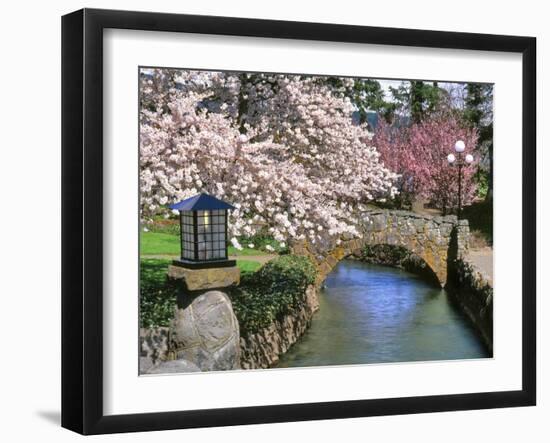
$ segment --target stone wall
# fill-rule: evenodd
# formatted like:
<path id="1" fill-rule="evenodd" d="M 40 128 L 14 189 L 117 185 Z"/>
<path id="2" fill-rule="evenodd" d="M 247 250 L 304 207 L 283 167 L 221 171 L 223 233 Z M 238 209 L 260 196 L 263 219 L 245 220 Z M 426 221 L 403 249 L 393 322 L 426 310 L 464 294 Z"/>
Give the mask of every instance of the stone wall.
<path id="1" fill-rule="evenodd" d="M 456 229 L 456 244 L 457 250 L 454 258 L 458 259 L 464 256 L 468 253 L 470 233 L 469 224 L 467 220 L 459 220 Z"/>
<path id="2" fill-rule="evenodd" d="M 468 262 L 467 256 L 462 256 L 455 262 L 455 278 L 454 287 L 450 288 L 453 297 L 465 313 L 470 319 L 480 334 L 485 344 L 491 353 L 493 349 L 493 289 L 490 278 L 478 269 L 472 264 Z"/>
<path id="3" fill-rule="evenodd" d="M 353 238 L 345 236 L 337 239 L 328 238 L 318 241 L 314 244 L 305 241 L 292 245 L 292 253 L 309 256 L 317 266 L 318 272 L 317 285 L 321 284 L 334 267 L 342 258 L 352 255 L 360 256 L 362 250 L 365 246 L 384 245 L 403 247 L 422 259 L 433 272 L 442 286 L 446 284 L 450 254 L 457 254 L 451 250 L 453 245 L 453 236 L 456 236 L 456 242 L 461 255 L 467 251 L 469 231 L 467 220 L 462 220 L 458 224 L 456 216 L 435 216 L 421 215 L 406 211 L 374 210 L 360 214 L 359 230 L 362 238 Z"/>
<path id="4" fill-rule="evenodd" d="M 383 245 L 375 245 L 363 248 L 360 256 L 353 255 L 348 258 L 369 263 L 400 268 L 423 277 L 426 281 L 430 281 L 439 284 L 438 280 L 434 273 L 429 268 L 426 262 L 408 250 L 402 247 Z"/>
<path id="5" fill-rule="evenodd" d="M 241 353 L 241 365 L 242 369 L 253 369 L 268 368 L 274 365 L 279 361 L 279 357 L 287 351 L 305 332 L 310 325 L 314 313 L 319 309 L 319 305 L 317 291 L 314 286 L 309 286 L 306 291 L 305 303 L 282 318 L 274 322 L 269 326 L 253 334 L 247 336 L 241 337 L 240 341 Z"/>
<path id="6" fill-rule="evenodd" d="M 172 326 L 140 330 L 140 374 L 150 374 L 237 369 L 253 369 L 268 368 L 276 364 L 281 356 L 304 334 L 310 325 L 313 315 L 319 308 L 317 289 L 310 285 L 306 290 L 304 304 L 257 332 L 239 338 L 239 330 L 228 297 L 219 291 L 211 291 L 200 297 L 197 303 L 193 303 L 184 309 L 178 308 Z"/>

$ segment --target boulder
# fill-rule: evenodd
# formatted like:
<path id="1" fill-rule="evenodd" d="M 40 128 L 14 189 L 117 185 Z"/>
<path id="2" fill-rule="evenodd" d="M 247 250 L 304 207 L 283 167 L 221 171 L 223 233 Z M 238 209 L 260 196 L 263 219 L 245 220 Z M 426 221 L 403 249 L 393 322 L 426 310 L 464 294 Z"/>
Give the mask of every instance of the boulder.
<path id="1" fill-rule="evenodd" d="M 139 373 L 142 374 L 146 374 L 148 370 L 149 370 L 155 365 L 152 360 L 152 359 L 148 357 L 140 356 L 139 361 Z"/>
<path id="2" fill-rule="evenodd" d="M 160 361 L 167 359 L 169 348 L 169 328 L 162 327 L 148 329 L 142 328 L 140 330 L 140 373 L 146 373 L 149 368 L 150 368 Z"/>
<path id="3" fill-rule="evenodd" d="M 208 291 L 195 299 L 186 307 L 177 309 L 173 323 L 173 330 L 171 336 L 178 360 L 182 359 L 193 363 L 202 371 L 211 371 L 240 369 L 240 341 L 238 321 L 233 311 L 231 302 L 228 296 L 220 291 Z"/>

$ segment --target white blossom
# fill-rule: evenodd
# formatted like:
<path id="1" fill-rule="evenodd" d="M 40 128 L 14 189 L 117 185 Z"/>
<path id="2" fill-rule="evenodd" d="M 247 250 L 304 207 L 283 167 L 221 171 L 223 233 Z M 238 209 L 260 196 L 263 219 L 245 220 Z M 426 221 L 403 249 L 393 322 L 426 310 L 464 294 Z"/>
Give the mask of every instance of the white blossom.
<path id="1" fill-rule="evenodd" d="M 318 78 L 290 75 L 247 74 L 164 69 L 150 69 L 151 76 L 141 77 L 140 142 L 140 176 L 141 216 L 143 221 L 157 214 L 170 215 L 167 205 L 202 192 L 208 193 L 232 204 L 237 209 L 231 211 L 228 226 L 232 244 L 239 250 L 238 236 L 251 236 L 267 231 L 281 244 L 308 238 L 313 242 L 322 237 L 358 236 L 355 213 L 360 205 L 392 195 L 396 176 L 382 165 L 366 126 L 354 124 L 351 117 L 354 107 Z M 247 105 L 245 114 L 240 116 L 239 103 L 245 95 Z"/>
<path id="2" fill-rule="evenodd" d="M 233 246 L 234 247 L 238 250 L 243 250 L 243 247 L 242 247 L 237 239 L 238 238 L 232 237 L 230 241 Z"/>

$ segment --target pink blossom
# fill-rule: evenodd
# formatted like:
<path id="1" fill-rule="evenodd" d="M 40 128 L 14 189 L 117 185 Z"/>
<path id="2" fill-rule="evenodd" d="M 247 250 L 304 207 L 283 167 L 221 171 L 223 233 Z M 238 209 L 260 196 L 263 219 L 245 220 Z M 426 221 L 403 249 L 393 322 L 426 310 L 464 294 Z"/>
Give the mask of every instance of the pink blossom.
<path id="1" fill-rule="evenodd" d="M 478 135 L 475 130 L 464 127 L 456 116 L 448 115 L 427 120 L 409 127 L 394 128 L 381 121 L 377 128 L 373 141 L 380 153 L 383 163 L 392 170 L 400 174 L 399 185 L 399 192 L 410 195 L 418 195 L 428 199 L 438 207 L 447 210 L 456 207 L 458 198 L 458 174 L 456 162 L 451 166 L 448 161 L 449 154 L 458 155 L 454 151 L 455 142 L 462 140 L 465 144 L 465 150 L 461 156 L 475 153 Z M 474 178 L 476 161 L 474 156 L 474 162 L 468 166 L 462 169 L 462 200 L 464 204 L 470 203 L 475 195 L 476 185 Z"/>

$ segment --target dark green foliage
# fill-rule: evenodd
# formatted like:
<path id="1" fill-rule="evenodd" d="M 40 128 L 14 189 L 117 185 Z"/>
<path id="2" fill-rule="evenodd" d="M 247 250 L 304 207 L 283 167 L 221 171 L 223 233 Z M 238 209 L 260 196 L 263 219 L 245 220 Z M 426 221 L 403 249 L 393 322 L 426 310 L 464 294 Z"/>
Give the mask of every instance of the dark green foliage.
<path id="1" fill-rule="evenodd" d="M 410 91 L 410 102 L 411 118 L 414 123 L 420 123 L 424 114 L 424 107 L 423 109 L 424 101 L 423 93 L 424 91 L 423 82 L 419 81 L 412 81 Z"/>
<path id="2" fill-rule="evenodd" d="M 256 273 L 244 276 L 239 287 L 234 288 L 229 292 L 235 313 L 238 319 L 241 335 L 246 335 L 268 326 L 276 319 L 287 313 L 293 308 L 300 306 L 304 302 L 306 287 L 314 283 L 316 272 L 314 266 L 308 258 L 290 255 L 284 255 L 269 262 L 261 268 Z"/>
<path id="3" fill-rule="evenodd" d="M 168 326 L 170 321 L 173 317 L 176 304 L 177 294 L 177 282 L 167 279 L 167 270 L 172 260 L 156 259 L 141 259 L 140 266 L 140 327 L 148 328 L 162 326 Z M 246 280 L 247 276 L 253 274 L 259 265 L 259 263 L 254 261 L 239 260 L 238 263 L 243 280 Z"/>
<path id="4" fill-rule="evenodd" d="M 468 220 L 471 231 L 478 230 L 484 235 L 487 242 L 492 245 L 493 237 L 493 208 L 492 201 L 486 199 L 485 201 L 473 204 L 464 208 L 462 212 L 462 217 Z"/>
<path id="5" fill-rule="evenodd" d="M 493 155 L 493 84 L 468 83 L 465 87 L 466 91 L 466 96 L 464 105 L 463 118 L 467 125 L 477 129 L 479 135 L 478 142 L 478 148 L 483 158 L 484 167 L 480 168 L 477 178 L 479 178 L 487 181 L 487 192 L 483 195 L 488 199 L 492 199 Z"/>
<path id="6" fill-rule="evenodd" d="M 385 101 L 384 91 L 382 89 L 378 81 L 370 79 L 357 79 L 354 84 L 354 100 L 358 106 L 360 115 L 360 119 L 362 122 L 366 121 L 368 110 L 377 112 L 384 116 L 389 112 L 390 105 L 391 104 Z"/>
<path id="7" fill-rule="evenodd" d="M 490 178 L 488 173 L 482 169 L 478 169 L 474 175 L 474 179 L 477 184 L 476 197 L 482 199 L 486 198 L 489 191 L 489 186 Z"/>
<path id="8" fill-rule="evenodd" d="M 140 326 L 146 328 L 161 326 L 168 326 L 170 320 L 173 316 L 176 303 L 177 289 L 175 283 L 167 279 L 167 269 L 171 261 L 170 260 L 142 259 L 140 263 Z"/>
<path id="9" fill-rule="evenodd" d="M 329 77 L 326 81 L 330 86 L 334 88 L 336 94 L 342 94 L 348 97 L 357 108 L 358 112 L 359 122 L 364 123 L 368 121 L 369 112 L 377 114 L 389 119 L 394 110 L 394 104 L 385 100 L 385 95 L 379 81 L 372 79 L 357 78 L 353 80 L 353 86 L 345 86 L 342 78 L 336 77 Z M 368 122 L 372 125 L 372 122 Z"/>
<path id="10" fill-rule="evenodd" d="M 247 334 L 269 325 L 273 320 L 286 313 L 292 308 L 300 305 L 304 300 L 305 289 L 315 281 L 315 268 L 308 258 L 289 255 L 285 255 L 272 260 L 255 272 L 248 272 L 242 264 L 251 262 L 238 262 L 241 269 L 241 285 L 229 291 L 235 313 L 239 322 L 241 334 Z M 162 326 L 168 326 L 170 321 L 173 317 L 177 299 L 177 283 L 168 279 L 166 275 L 170 260 L 150 259 L 142 259 L 140 267 L 140 326 L 146 328 Z"/>
<path id="11" fill-rule="evenodd" d="M 480 130 L 479 138 L 481 143 L 492 138 L 492 130 L 493 84 L 468 83 L 466 86 L 465 108 L 463 113 L 465 121 L 474 127 Z"/>
<path id="12" fill-rule="evenodd" d="M 410 82 L 404 82 L 397 88 L 390 87 L 390 91 L 393 97 L 393 109 L 391 109 L 391 114 L 398 113 L 404 115 L 410 115 L 412 123 L 418 123 L 424 120 L 428 116 L 432 115 L 440 110 L 440 106 L 443 98 L 443 92 L 436 81 L 432 83 L 420 81 L 412 81 Z"/>

